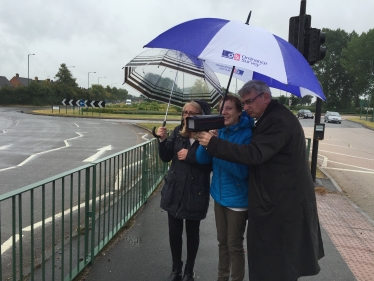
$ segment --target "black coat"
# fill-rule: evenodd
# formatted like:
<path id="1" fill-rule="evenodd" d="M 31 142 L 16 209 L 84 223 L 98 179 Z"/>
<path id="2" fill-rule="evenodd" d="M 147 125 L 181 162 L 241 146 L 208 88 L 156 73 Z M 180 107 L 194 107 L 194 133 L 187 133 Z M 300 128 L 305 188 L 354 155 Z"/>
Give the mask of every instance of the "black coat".
<path id="1" fill-rule="evenodd" d="M 210 194 L 209 192 L 210 184 L 210 180 L 211 164 L 198 164 L 196 160 L 196 152 L 199 146 L 198 140 L 191 145 L 189 138 L 182 137 L 179 132 L 181 126 L 177 126 L 168 138 L 159 144 L 159 156 L 163 162 L 167 162 L 172 161 L 170 168 L 164 180 L 164 185 L 161 192 L 161 208 L 168 212 L 173 216 L 180 219 L 201 220 L 205 218 L 208 210 Z M 183 148 L 188 149 L 188 153 L 186 159 L 182 161 L 178 159 L 177 154 Z"/>
<path id="2" fill-rule="evenodd" d="M 251 281 L 281 281 L 296 280 L 299 276 L 316 275 L 320 270 L 318 261 L 324 254 L 317 211 L 316 201 L 313 182 L 306 153 L 306 143 L 303 130 L 297 118 L 284 106 L 273 100 L 256 124 L 251 144 L 245 145 L 240 145 L 229 143 L 215 137 L 210 140 L 208 147 L 208 151 L 212 156 L 235 162 L 249 165 L 250 169 L 249 182 L 249 200 L 247 236 L 249 277 Z"/>

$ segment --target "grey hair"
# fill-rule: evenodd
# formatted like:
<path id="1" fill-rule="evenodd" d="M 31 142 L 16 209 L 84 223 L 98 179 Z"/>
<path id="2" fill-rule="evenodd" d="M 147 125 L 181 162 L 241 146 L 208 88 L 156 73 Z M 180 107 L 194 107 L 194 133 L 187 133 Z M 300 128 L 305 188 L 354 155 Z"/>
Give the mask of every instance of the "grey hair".
<path id="1" fill-rule="evenodd" d="M 272 95 L 269 86 L 265 83 L 261 81 L 257 80 L 250 80 L 242 86 L 242 87 L 238 92 L 239 96 L 242 97 L 245 95 L 249 94 L 252 90 L 254 90 L 258 93 L 256 94 L 267 93 L 268 93 L 272 99 Z"/>

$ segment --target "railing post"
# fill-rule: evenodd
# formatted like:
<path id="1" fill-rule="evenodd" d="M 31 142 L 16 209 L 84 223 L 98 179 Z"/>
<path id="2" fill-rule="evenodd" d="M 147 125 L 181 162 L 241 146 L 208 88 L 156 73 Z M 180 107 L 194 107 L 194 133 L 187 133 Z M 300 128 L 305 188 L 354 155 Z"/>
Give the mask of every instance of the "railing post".
<path id="1" fill-rule="evenodd" d="M 146 143 L 143 147 L 142 168 L 142 201 L 145 202 L 147 201 L 146 195 L 147 193 L 148 175 L 148 162 L 149 156 L 148 158 L 149 148 L 148 150 L 149 145 L 147 144 Z"/>
<path id="2" fill-rule="evenodd" d="M 88 167 L 87 169 L 86 167 L 85 184 L 85 216 L 84 243 L 84 261 L 86 265 L 88 260 L 89 234 L 89 224 L 90 214 L 89 203 L 90 195 L 89 197 L 90 192 L 89 187 L 90 189 L 90 167 Z M 92 258 L 93 257 L 90 257 L 90 262 Z"/>
<path id="3" fill-rule="evenodd" d="M 95 229 L 96 221 L 95 217 L 96 211 L 96 177 L 96 169 L 97 165 L 95 164 L 92 168 L 93 177 L 92 182 L 92 198 L 91 217 L 91 265 L 95 264 L 94 263 L 94 259 L 95 253 L 94 254 L 95 244 Z"/>

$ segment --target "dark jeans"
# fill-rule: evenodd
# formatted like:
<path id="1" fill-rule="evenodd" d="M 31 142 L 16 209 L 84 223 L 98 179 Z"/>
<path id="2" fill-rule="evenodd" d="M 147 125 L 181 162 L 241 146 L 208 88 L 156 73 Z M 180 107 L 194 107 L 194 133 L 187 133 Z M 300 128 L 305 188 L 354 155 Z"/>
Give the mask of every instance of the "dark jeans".
<path id="1" fill-rule="evenodd" d="M 187 254 L 186 267 L 192 271 L 193 269 L 197 253 L 199 246 L 199 234 L 200 220 L 196 220 L 180 219 L 175 218 L 168 213 L 169 239 L 172 256 L 173 264 L 175 266 L 179 264 L 182 265 L 182 250 L 183 238 L 182 240 L 184 221 L 186 226 L 187 248 Z"/>

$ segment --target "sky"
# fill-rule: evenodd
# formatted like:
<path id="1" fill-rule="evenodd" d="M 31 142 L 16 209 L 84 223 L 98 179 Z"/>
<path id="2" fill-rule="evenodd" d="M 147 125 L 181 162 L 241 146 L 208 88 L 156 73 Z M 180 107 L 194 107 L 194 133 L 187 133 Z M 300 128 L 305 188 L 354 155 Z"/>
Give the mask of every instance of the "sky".
<path id="1" fill-rule="evenodd" d="M 97 84 L 126 89 L 130 94 L 139 96 L 139 92 L 132 90 L 127 84 L 123 85 L 124 79 L 123 67 L 132 59 L 143 51 L 143 46 L 163 32 L 172 27 L 186 21 L 199 18 L 220 18 L 245 22 L 251 10 L 250 24 L 264 28 L 288 41 L 289 18 L 300 14 L 300 0 L 232 0 L 228 1 L 218 0 L 134 0 L 100 0 L 0 0 L 0 76 L 5 76 L 9 80 L 18 73 L 21 77 L 53 80 L 61 64 L 66 64 L 80 87 L 87 88 L 88 84 Z M 373 12 L 374 8 L 374 1 L 360 0 L 306 0 L 306 13 L 312 16 L 312 27 L 317 28 L 342 29 L 349 33 L 355 31 L 360 34 L 374 28 Z M 228 86 L 226 77 L 218 76 L 223 87 Z M 237 86 L 233 82 L 231 87 Z"/>

